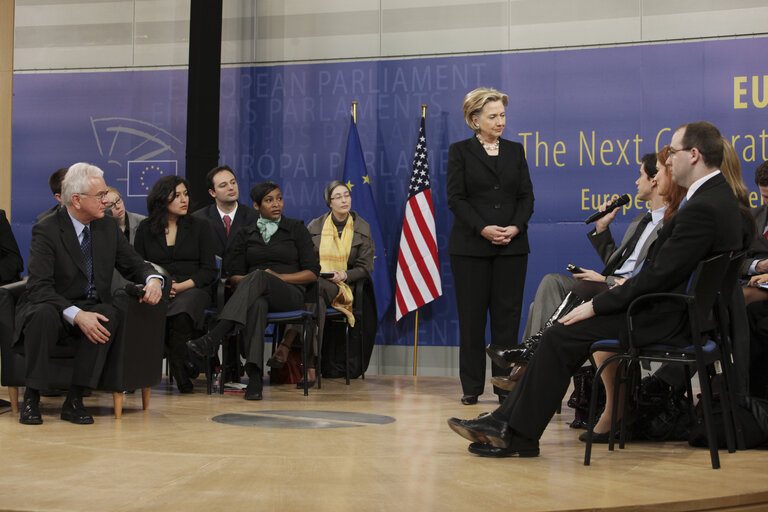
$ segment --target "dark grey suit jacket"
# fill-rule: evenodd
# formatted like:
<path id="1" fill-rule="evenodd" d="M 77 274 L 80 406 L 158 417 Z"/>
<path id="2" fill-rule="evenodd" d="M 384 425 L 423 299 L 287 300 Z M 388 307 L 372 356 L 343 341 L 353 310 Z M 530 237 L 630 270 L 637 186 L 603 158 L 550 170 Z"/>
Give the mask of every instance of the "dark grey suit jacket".
<path id="1" fill-rule="evenodd" d="M 764 205 L 752 209 L 752 214 L 755 221 L 756 230 L 756 234 L 742 264 L 741 271 L 741 276 L 748 276 L 750 267 L 754 262 L 768 258 L 768 241 L 763 236 L 762 232 L 768 219 L 768 205 Z"/>
<path id="2" fill-rule="evenodd" d="M 620 245 L 617 247 L 609 229 L 597 234 L 595 229 L 591 230 L 587 235 L 589 240 L 598 253 L 605 266 L 603 275 L 607 275 L 616 270 L 613 268 L 630 241 L 645 213 L 641 213 L 636 216 L 630 224 L 625 233 Z M 638 255 L 637 262 L 639 264 L 643 262 L 647 256 L 649 249 L 657 237 L 659 230 L 663 224 L 659 223 L 643 244 Z"/>
<path id="3" fill-rule="evenodd" d="M 238 202 L 238 207 L 230 229 L 229 237 L 227 237 L 226 230 L 218 211 L 215 203 L 193 212 L 193 216 L 207 220 L 213 234 L 214 254 L 223 258 L 225 252 L 230 246 L 238 231 L 244 227 L 256 222 L 259 217 L 258 213 L 251 207 Z"/>
<path id="4" fill-rule="evenodd" d="M 47 303 L 53 304 L 59 312 L 85 299 L 85 292 L 88 281 L 83 255 L 73 225 L 66 208 L 62 208 L 54 214 L 45 217 L 33 227 L 28 264 L 29 278 L 17 311 L 15 341 L 19 340 L 27 316 L 36 304 Z M 143 283 L 149 276 L 157 273 L 153 267 L 142 259 L 129 244 L 113 218 L 106 216 L 89 224 L 92 242 L 94 283 L 101 302 L 108 303 L 112 302 L 111 285 L 115 269 L 133 281 Z"/>

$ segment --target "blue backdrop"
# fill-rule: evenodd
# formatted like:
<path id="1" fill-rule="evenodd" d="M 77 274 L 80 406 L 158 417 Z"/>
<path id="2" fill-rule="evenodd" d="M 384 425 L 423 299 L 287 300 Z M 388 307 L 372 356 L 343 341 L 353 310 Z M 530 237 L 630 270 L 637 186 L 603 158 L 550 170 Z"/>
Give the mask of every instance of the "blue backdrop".
<path id="1" fill-rule="evenodd" d="M 444 295 L 420 311 L 419 341 L 425 345 L 457 345 L 454 287 L 446 247 L 452 219 L 445 199 L 445 173 L 449 143 L 471 136 L 460 111 L 464 94 L 478 86 L 494 86 L 510 95 L 505 137 L 525 144 L 537 201 L 528 231 L 532 249 L 525 288 L 526 303 L 530 301 L 543 274 L 563 269 L 568 262 L 599 270 L 603 267 L 586 239 L 583 219 L 608 195 L 633 192 L 640 156 L 668 143 L 675 126 L 701 118 L 715 123 L 727 137 L 733 138 L 744 165 L 745 182 L 754 190 L 753 169 L 766 158 L 766 107 L 768 103 L 768 37 L 704 42 L 437 58 L 230 68 L 222 69 L 220 138 L 221 162 L 235 168 L 244 200 L 251 185 L 268 178 L 281 183 L 288 215 L 308 221 L 326 210 L 321 191 L 329 180 L 341 178 L 351 102 L 358 101 L 358 129 L 384 238 L 384 251 L 377 247 L 377 266 L 387 265 L 392 279 L 422 102 L 427 104 L 427 135 Z M 161 171 L 183 174 L 187 84 L 185 70 L 151 70 L 143 71 L 14 75 L 12 227 L 26 256 L 33 218 L 53 203 L 46 184 L 50 172 L 77 161 L 90 161 L 105 170 L 107 182 L 123 191 L 129 211 L 145 212 L 143 191 Z M 412 314 L 396 325 L 391 306 L 379 332 L 378 344 L 411 344 L 413 337 Z M 614 233 L 619 237 L 632 217 L 645 206 L 632 202 L 615 222 Z"/>

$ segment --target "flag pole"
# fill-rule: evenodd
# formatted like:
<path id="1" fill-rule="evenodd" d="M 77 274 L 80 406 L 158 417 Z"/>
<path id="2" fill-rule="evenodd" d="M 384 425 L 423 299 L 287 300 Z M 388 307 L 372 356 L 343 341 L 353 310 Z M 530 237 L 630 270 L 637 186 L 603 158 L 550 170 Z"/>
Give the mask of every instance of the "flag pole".
<path id="1" fill-rule="evenodd" d="M 352 101 L 352 114 L 353 120 L 356 125 L 357 122 L 357 109 L 358 101 Z"/>
<path id="2" fill-rule="evenodd" d="M 413 370 L 413 376 L 417 376 L 418 338 L 418 319 L 419 311 L 417 307 L 415 314 L 414 342 Z M 426 115 L 427 104 L 422 104 L 422 119 L 424 119 Z"/>

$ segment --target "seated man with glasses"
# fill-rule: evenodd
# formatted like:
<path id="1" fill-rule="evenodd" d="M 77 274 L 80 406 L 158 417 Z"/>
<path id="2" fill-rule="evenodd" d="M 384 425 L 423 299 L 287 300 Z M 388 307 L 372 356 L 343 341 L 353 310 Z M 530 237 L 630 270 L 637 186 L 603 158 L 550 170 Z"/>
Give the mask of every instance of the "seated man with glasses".
<path id="1" fill-rule="evenodd" d="M 128 240 L 133 246 L 136 230 L 140 222 L 147 216 L 127 211 L 121 195 L 115 187 L 109 186 L 107 188 L 108 192 L 106 198 L 105 212 L 113 217 L 117 222 L 118 226 Z"/>
<path id="2" fill-rule="evenodd" d="M 26 390 L 20 416 L 20 423 L 34 425 L 42 423 L 39 405 L 39 390 L 50 389 L 48 361 L 60 338 L 66 336 L 75 338 L 77 345 L 73 365 L 73 379 L 61 412 L 61 418 L 76 424 L 93 424 L 93 418 L 83 406 L 82 397 L 85 390 L 97 387 L 103 370 L 113 334 L 117 332 L 118 313 L 112 303 L 111 287 L 114 269 L 136 282 L 145 282 L 144 293 L 140 300 L 152 305 L 157 304 L 162 294 L 162 279 L 151 265 L 145 262 L 133 249 L 118 229 L 114 220 L 104 215 L 108 192 L 101 169 L 85 163 L 77 163 L 70 167 L 62 184 L 62 208 L 38 222 L 33 228 L 28 263 L 29 279 L 16 311 L 14 344 L 26 357 Z"/>

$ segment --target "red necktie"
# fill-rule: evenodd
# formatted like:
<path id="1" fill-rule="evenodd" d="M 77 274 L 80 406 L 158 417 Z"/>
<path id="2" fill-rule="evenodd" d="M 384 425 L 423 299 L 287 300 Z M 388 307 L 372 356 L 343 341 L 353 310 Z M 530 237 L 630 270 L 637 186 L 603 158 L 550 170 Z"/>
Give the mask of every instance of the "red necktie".
<path id="1" fill-rule="evenodd" d="M 223 218 L 224 223 L 227 236 L 229 236 L 231 224 L 231 219 L 228 215 L 224 215 Z"/>

